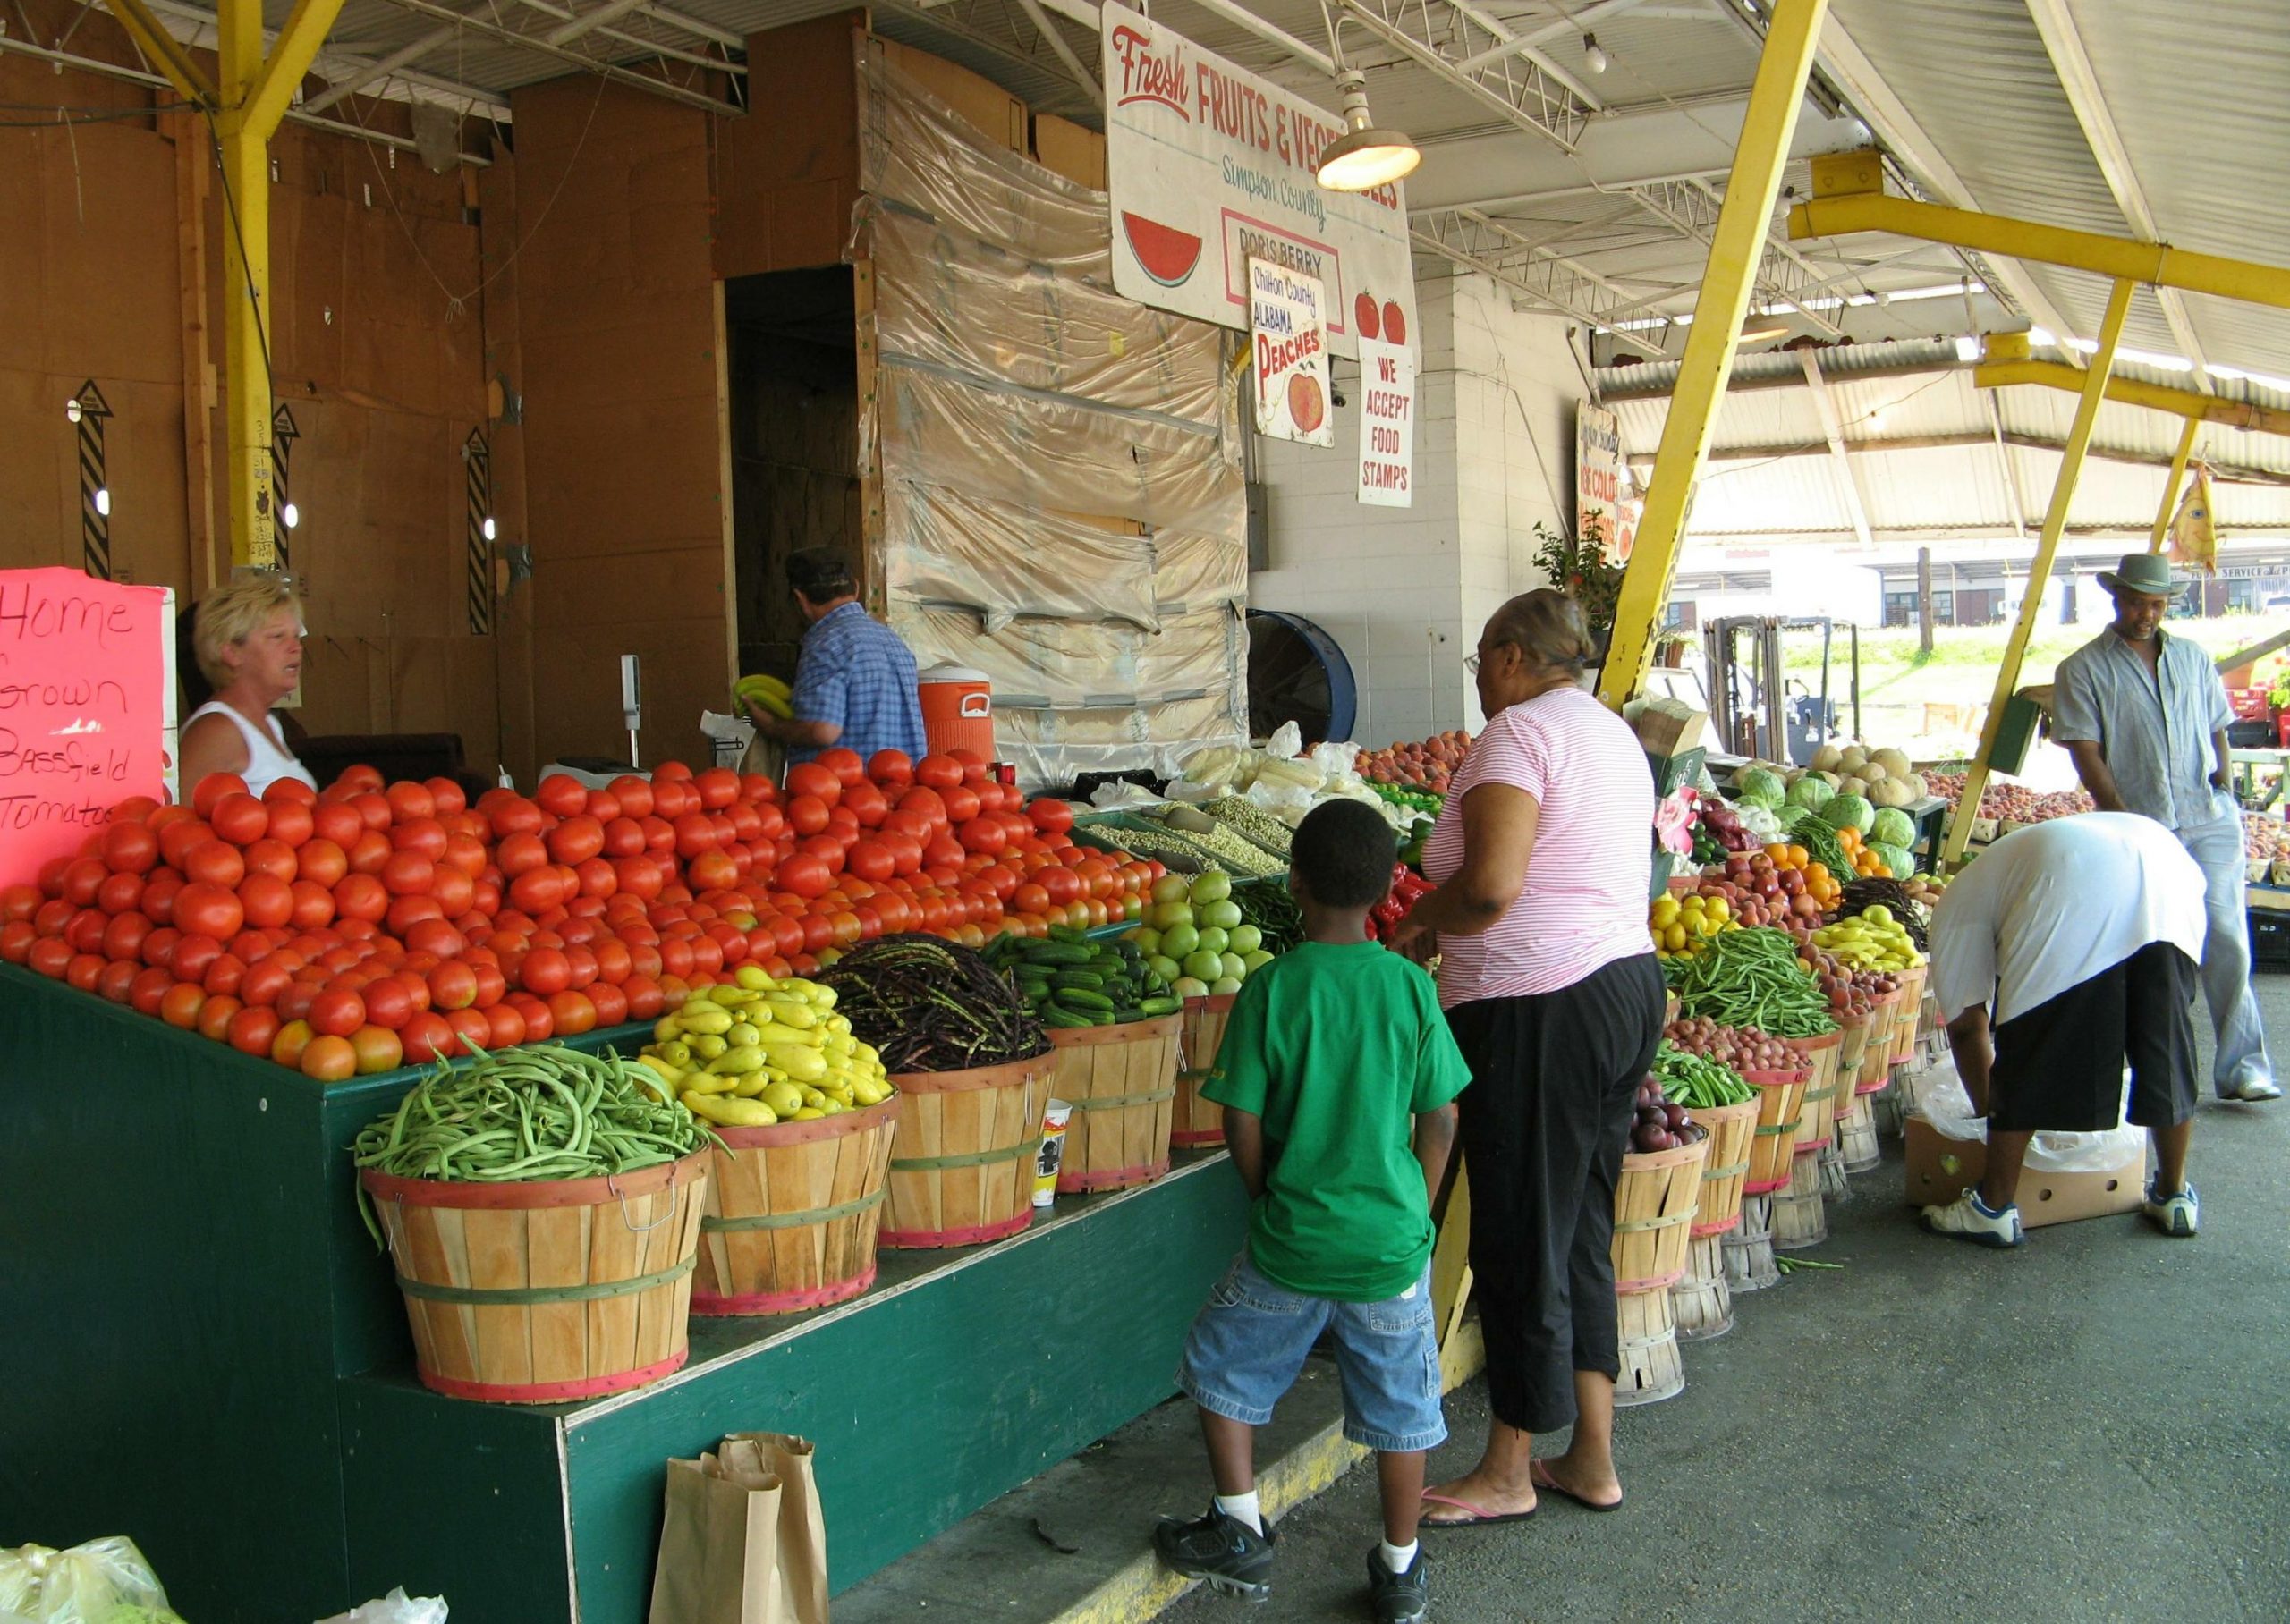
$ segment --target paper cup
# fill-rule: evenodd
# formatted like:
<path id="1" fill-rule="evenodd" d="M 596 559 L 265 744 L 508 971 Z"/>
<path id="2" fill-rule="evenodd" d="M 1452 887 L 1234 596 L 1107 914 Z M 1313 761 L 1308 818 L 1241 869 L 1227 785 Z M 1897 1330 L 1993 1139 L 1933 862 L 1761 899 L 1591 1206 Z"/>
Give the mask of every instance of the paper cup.
<path id="1" fill-rule="evenodd" d="M 1044 1122 L 1043 1137 L 1037 1161 L 1037 1175 L 1031 1204 L 1038 1208 L 1048 1208 L 1054 1204 L 1056 1181 L 1062 1161 L 1063 1147 L 1073 1108 L 1068 1102 L 1053 1099 L 1047 1102 Z"/>

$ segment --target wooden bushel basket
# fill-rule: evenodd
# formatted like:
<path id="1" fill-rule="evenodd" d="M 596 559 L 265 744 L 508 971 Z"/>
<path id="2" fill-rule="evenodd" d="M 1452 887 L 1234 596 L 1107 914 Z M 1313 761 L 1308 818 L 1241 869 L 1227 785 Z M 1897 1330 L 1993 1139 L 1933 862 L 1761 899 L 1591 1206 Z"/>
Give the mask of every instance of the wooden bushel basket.
<path id="1" fill-rule="evenodd" d="M 1614 1403 L 1620 1408 L 1655 1402 L 1677 1395 L 1685 1386 L 1676 1327 L 1667 1288 L 1644 1292 L 1618 1294 L 1616 1300 L 1621 1370 L 1615 1385 Z"/>
<path id="2" fill-rule="evenodd" d="M 1843 1035 L 1841 1028 L 1819 1036 L 1785 1040 L 1790 1048 L 1799 1053 L 1811 1073 L 1796 1140 L 1797 1149 L 1828 1144 L 1833 1138 Z"/>
<path id="3" fill-rule="evenodd" d="M 705 1209 L 691 1311 L 702 1315 L 746 1315 L 791 1313 L 844 1301 L 865 1291 L 875 1281 L 877 1238 L 881 1223 L 898 1103 L 891 1098 L 872 1106 L 823 1118 L 758 1128 L 719 1128 Z"/>
<path id="4" fill-rule="evenodd" d="M 1760 1089 L 1760 1107 L 1743 1189 L 1744 1196 L 1760 1196 L 1785 1188 L 1790 1178 L 1790 1163 L 1804 1108 L 1804 1096 L 1811 1073 L 1802 1069 L 1782 1070 L 1753 1070 L 1742 1073 L 1745 1079 Z"/>
<path id="5" fill-rule="evenodd" d="M 1793 1157 L 1792 1179 L 1786 1188 L 1772 1197 L 1772 1244 L 1778 1250 L 1802 1249 L 1820 1244 L 1828 1239 L 1825 1197 L 1816 1150 L 1805 1149 Z"/>
<path id="6" fill-rule="evenodd" d="M 1865 1171 L 1879 1164 L 1881 1155 L 1875 1119 L 1874 1101 L 1868 1095 L 1855 1095 L 1847 1112 L 1838 1118 L 1838 1147 L 1843 1169 L 1848 1175 Z"/>
<path id="7" fill-rule="evenodd" d="M 1185 1000 L 1179 1048 L 1179 1070 L 1172 1119 L 1171 1145 L 1180 1148 L 1205 1149 L 1223 1146 L 1222 1106 L 1200 1097 L 1199 1090 L 1212 1071 L 1236 994 Z"/>
<path id="8" fill-rule="evenodd" d="M 1617 1295 L 1664 1292 L 1684 1274 L 1690 1231 L 1701 1196 L 1701 1172 L 1711 1139 L 1707 1137 L 1672 1150 L 1625 1153 L 1616 1187 L 1614 1231 L 1610 1248 Z"/>
<path id="9" fill-rule="evenodd" d="M 1738 1104 L 1693 1112 L 1692 1120 L 1709 1130 L 1700 1199 L 1690 1233 L 1695 1238 L 1714 1237 L 1734 1228 L 1739 1222 L 1743 1188 L 1750 1168 L 1761 1102 L 1753 1099 Z"/>
<path id="10" fill-rule="evenodd" d="M 1073 1107 L 1056 1187 L 1061 1195 L 1123 1188 L 1150 1182 L 1168 1172 L 1182 1016 L 1175 1014 L 1113 1026 L 1050 1030 L 1056 1065 L 1051 1095 Z"/>
<path id="11" fill-rule="evenodd" d="M 1696 1235 L 1690 1246 L 1685 1274 L 1670 1290 L 1672 1315 L 1680 1341 L 1714 1340 L 1733 1329 L 1730 1290 L 1726 1277 L 1723 1239 L 1717 1235 Z"/>
<path id="12" fill-rule="evenodd" d="M 1863 1059 L 1856 1081 L 1856 1094 L 1873 1094 L 1883 1090 L 1889 1079 L 1893 1055 L 1904 999 L 1904 989 L 1899 989 L 1878 1002 L 1871 1011 Z"/>
<path id="13" fill-rule="evenodd" d="M 394 1177 L 369 1168 L 360 1175 L 388 1241 L 409 1317 L 421 1383 L 449 1397 L 506 1403 L 556 1403 L 625 1391 L 672 1373 L 685 1364 L 690 1301 L 710 1156 L 701 1150 L 674 1163 L 610 1177 L 522 1183 L 477 1183 Z"/>
<path id="14" fill-rule="evenodd" d="M 1865 1066 L 1883 1063 L 1873 1052 L 1877 1040 L 1887 1028 L 1879 1010 L 1876 1007 L 1859 1014 L 1841 1014 L 1836 1017 L 1841 1027 L 1836 1113 L 1840 1119 L 1845 1112 L 1849 1098 L 1859 1091 Z"/>
<path id="15" fill-rule="evenodd" d="M 895 1249 L 963 1247 L 1002 1239 L 1025 1229 L 1033 1217 L 1032 1192 L 1045 1109 L 1057 1062 L 1052 1050 L 1028 1059 L 971 1070 L 894 1075 L 897 1119 L 888 1168 L 889 1211 L 877 1244 Z"/>
<path id="16" fill-rule="evenodd" d="M 1896 1028 L 1889 1062 L 1896 1065 L 1909 1062 L 1914 1056 L 1929 972 L 1929 965 L 1918 965 L 1906 972 L 1903 983 L 1899 1019 Z"/>

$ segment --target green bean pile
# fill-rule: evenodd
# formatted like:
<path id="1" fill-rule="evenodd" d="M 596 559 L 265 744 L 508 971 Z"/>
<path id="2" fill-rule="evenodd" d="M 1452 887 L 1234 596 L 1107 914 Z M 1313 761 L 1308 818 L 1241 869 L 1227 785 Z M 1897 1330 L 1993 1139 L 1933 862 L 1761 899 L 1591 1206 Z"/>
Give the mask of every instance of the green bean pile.
<path id="1" fill-rule="evenodd" d="M 1811 861 L 1821 863 L 1841 884 L 1855 873 L 1850 855 L 1846 852 L 1834 828 L 1818 813 L 1801 808 L 1794 817 L 1785 824 L 1785 833 L 1790 842 L 1804 847 Z"/>
<path id="2" fill-rule="evenodd" d="M 1690 1110 L 1706 1110 L 1745 1102 L 1756 1097 L 1756 1090 L 1732 1066 L 1674 1047 L 1666 1041 L 1658 1052 L 1651 1073 L 1661 1086 L 1667 1100 Z"/>
<path id="3" fill-rule="evenodd" d="M 672 1099 L 663 1098 L 657 1074 L 617 1054 L 590 1055 L 549 1043 L 482 1056 L 460 1071 L 443 1065 L 410 1091 L 396 1110 L 364 1128 L 352 1146 L 356 1166 L 401 1177 L 474 1182 L 570 1180 L 623 1173 L 678 1160 L 714 1140 L 714 1135 Z"/>
<path id="4" fill-rule="evenodd" d="M 1665 961 L 1664 970 L 1686 1017 L 1706 1017 L 1729 1028 L 1756 1028 L 1781 1038 L 1820 1036 L 1837 1028 L 1818 980 L 1798 961 L 1796 942 L 1785 931 L 1769 927 L 1750 927 L 1720 933 L 1692 957 L 1678 956 Z"/>

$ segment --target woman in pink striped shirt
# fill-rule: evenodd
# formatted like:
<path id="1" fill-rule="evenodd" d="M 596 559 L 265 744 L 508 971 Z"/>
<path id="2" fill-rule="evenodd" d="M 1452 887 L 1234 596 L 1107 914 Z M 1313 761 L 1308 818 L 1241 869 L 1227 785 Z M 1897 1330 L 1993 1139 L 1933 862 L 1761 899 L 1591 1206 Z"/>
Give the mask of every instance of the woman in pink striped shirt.
<path id="1" fill-rule="evenodd" d="M 1524 1518 L 1545 1489 L 1598 1511 L 1616 1509 L 1623 1498 L 1611 1452 L 1614 1383 L 1620 1368 L 1611 1246 L 1614 1192 L 1640 1087 L 1660 1038 L 1666 991 L 1645 931 L 1655 795 L 1650 768 L 1633 732 L 1582 685 L 1594 647 L 1573 600 L 1548 588 L 1511 599 L 1489 620 L 1471 661 L 1488 726 L 1457 774 L 1425 851 L 1424 870 L 1438 887 L 1417 902 L 1399 937 L 1440 952 L 1439 996 L 1474 1078 L 1458 1101 L 1472 1204 L 1471 1261 L 1485 1335 L 1492 1425 L 1481 1461 L 1470 1474 L 1427 1493 L 1429 1528 Z M 1535 1461 L 1533 1434 L 1573 1425 L 1565 1454 Z"/>

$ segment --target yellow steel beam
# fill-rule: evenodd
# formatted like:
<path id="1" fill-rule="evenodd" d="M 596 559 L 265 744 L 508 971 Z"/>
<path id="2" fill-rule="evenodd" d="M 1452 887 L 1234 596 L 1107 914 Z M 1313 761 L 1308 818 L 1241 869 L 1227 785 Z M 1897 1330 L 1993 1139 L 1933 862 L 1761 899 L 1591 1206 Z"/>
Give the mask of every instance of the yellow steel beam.
<path id="1" fill-rule="evenodd" d="M 219 99 L 216 87 L 186 50 L 157 19 L 141 0 L 106 0 L 107 6 L 133 42 L 188 100 L 208 110 L 217 106 Z"/>
<path id="2" fill-rule="evenodd" d="M 1673 581 L 1694 489 L 1703 467 L 1749 301 L 1828 4 L 1826 0 L 1778 0 L 1772 12 L 1649 486 L 1647 500 L 1618 598 L 1612 637 L 1599 681 L 1599 698 L 1610 706 L 1619 706 L 1641 683 L 1651 655 L 1654 631 Z"/>
<path id="3" fill-rule="evenodd" d="M 223 309 L 225 406 L 226 490 L 233 564 L 239 568 L 270 568 L 276 561 L 271 456 L 272 390 L 267 335 L 269 324 L 268 250 L 269 168 L 266 132 L 248 122 L 247 110 L 265 72 L 264 28 L 259 0 L 220 0 L 216 25 L 219 86 L 225 110 L 215 122 L 225 199 L 225 280 Z"/>
<path id="4" fill-rule="evenodd" d="M 1876 231 L 2014 258 L 2086 270 L 2112 278 L 2280 308 L 2290 308 L 2290 269 L 2014 218 L 1891 197 L 1868 185 L 1868 164 L 1816 160 L 1813 170 L 1814 196 L 1789 211 L 1789 235 L 1794 241 Z"/>
<path id="5" fill-rule="evenodd" d="M 1941 858 L 1944 871 L 1961 862 L 1990 771 L 1990 765 L 2006 706 L 2017 689 L 2022 665 L 2033 627 L 2042 612 L 2042 601 L 2129 309 L 2133 282 L 2118 278 L 2112 285 L 2098 340 L 2061 459 L 2026 588 L 1999 666 L 1975 758 L 1970 765 L 1963 792 L 1946 831 Z"/>
<path id="6" fill-rule="evenodd" d="M 2173 518 L 2178 493 L 2184 479 L 2202 420 L 2191 416 L 2185 422 L 2163 493 L 2150 536 L 2149 552 L 2153 554 L 2161 553 Z"/>
<path id="7" fill-rule="evenodd" d="M 2245 430 L 2290 436 L 2290 411 L 2270 409 L 2170 386 L 2126 378 L 2110 378 L 2107 387 L 2107 400 L 2187 418 L 2191 420 L 2218 423 Z M 2031 360 L 1984 360 L 1974 368 L 1973 381 L 1981 389 L 2028 385 L 2080 393 L 2086 374 L 2064 364 Z"/>
<path id="8" fill-rule="evenodd" d="M 245 104 L 233 111 L 244 124 L 266 141 L 275 131 L 292 103 L 293 96 L 342 9 L 344 0 L 298 0 L 274 41 Z"/>

